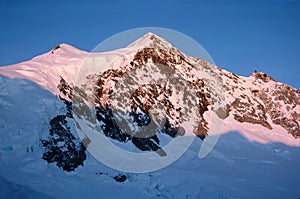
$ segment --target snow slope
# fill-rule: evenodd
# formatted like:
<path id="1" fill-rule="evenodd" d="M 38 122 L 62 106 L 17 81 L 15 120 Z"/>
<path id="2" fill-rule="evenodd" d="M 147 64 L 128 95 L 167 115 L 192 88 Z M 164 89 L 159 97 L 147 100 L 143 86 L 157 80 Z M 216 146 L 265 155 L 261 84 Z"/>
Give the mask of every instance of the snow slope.
<path id="1" fill-rule="evenodd" d="M 12 65 L 8 67 L 0 67 L 0 74 L 4 75 L 11 78 L 21 78 L 28 79 L 38 84 L 45 89 L 50 91 L 55 94 L 58 93 L 57 86 L 61 76 L 69 82 L 73 82 L 77 74 L 80 67 L 88 53 L 77 49 L 67 44 L 60 44 L 58 49 L 54 49 L 49 52 L 33 58 L 32 60 L 27 61 L 17 64 Z"/>

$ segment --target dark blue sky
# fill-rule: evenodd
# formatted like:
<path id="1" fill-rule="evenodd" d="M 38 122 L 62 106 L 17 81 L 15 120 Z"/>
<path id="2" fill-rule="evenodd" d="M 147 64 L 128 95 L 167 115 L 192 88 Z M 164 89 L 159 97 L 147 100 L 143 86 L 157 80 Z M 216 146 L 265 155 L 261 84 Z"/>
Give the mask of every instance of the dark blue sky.
<path id="1" fill-rule="evenodd" d="M 229 1 L 213 0 L 209 1 L 175 0 L 120 1 L 115 0 L 93 1 L 67 1 L 63 3 L 57 0 L 43 1 L 0 0 L 0 22 L 1 26 L 0 41 L 0 66 L 7 65 L 27 60 L 37 55 L 49 51 L 58 43 L 67 43 L 84 50 L 90 51 L 100 42 L 113 35 L 128 29 L 153 26 L 173 29 L 191 37 L 200 43 L 209 53 L 217 65 L 239 75 L 247 76 L 255 70 L 263 71 L 278 80 L 289 84 L 300 89 L 300 83 L 299 79 L 300 69 L 300 1 L 292 0 L 253 0 Z"/>

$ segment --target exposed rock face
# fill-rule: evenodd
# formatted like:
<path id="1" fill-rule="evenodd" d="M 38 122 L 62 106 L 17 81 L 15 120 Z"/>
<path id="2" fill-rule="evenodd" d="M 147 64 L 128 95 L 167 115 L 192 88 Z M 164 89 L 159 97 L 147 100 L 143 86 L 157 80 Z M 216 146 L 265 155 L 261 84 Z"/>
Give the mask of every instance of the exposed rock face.
<path id="1" fill-rule="evenodd" d="M 240 77 L 230 73 L 224 72 L 225 85 L 224 86 L 227 96 L 229 110 L 236 120 L 240 122 L 246 122 L 255 124 L 259 124 L 267 128 L 272 129 L 272 123 L 278 125 L 279 125 L 285 129 L 296 138 L 300 137 L 300 130 L 299 126 L 300 122 L 300 91 L 289 86 L 275 81 L 275 80 L 264 73 L 255 71 L 250 77 L 246 78 Z"/>
<path id="2" fill-rule="evenodd" d="M 49 138 L 46 140 L 42 140 L 43 147 L 45 148 L 43 155 L 43 159 L 47 160 L 47 162 L 51 163 L 55 162 L 57 166 L 62 168 L 63 170 L 70 171 L 74 171 L 79 165 L 83 166 L 83 162 L 86 158 L 85 150 L 85 146 L 81 143 L 80 139 L 76 139 L 72 134 L 66 120 L 66 116 L 62 115 L 55 116 L 50 122 L 51 128 L 49 132 Z"/>
<path id="3" fill-rule="evenodd" d="M 147 64 L 151 59 L 153 63 L 157 64 L 161 64 L 170 66 L 175 67 L 176 64 L 183 64 L 184 60 L 184 56 L 180 54 L 174 50 L 170 50 L 168 51 L 158 48 L 146 48 L 139 50 L 134 57 L 133 62 L 135 66 L 143 65 Z"/>
<path id="4" fill-rule="evenodd" d="M 156 134 L 161 133 L 173 138 L 179 135 L 184 135 L 185 131 L 181 126 L 182 122 L 186 122 L 190 119 L 184 115 L 191 112 L 192 107 L 182 107 L 172 97 L 174 91 L 166 86 L 166 82 L 151 83 L 140 85 L 130 97 L 129 110 L 128 116 L 132 119 L 134 125 L 143 127 L 148 125 L 151 121 L 150 112 L 153 105 L 161 105 L 166 115 L 166 119 L 163 126 L 159 126 L 155 134 L 150 134 L 143 137 L 135 137 L 134 135 L 126 133 L 118 124 L 111 109 L 111 97 L 116 91 L 114 87 L 125 74 L 143 65 L 147 65 L 152 64 L 165 66 L 176 72 L 187 84 L 190 89 L 188 92 L 193 97 L 183 96 L 185 100 L 194 101 L 191 105 L 197 108 L 196 116 L 197 122 L 193 133 L 203 140 L 208 133 L 208 123 L 204 118 L 204 113 L 210 109 L 208 107 L 220 99 L 218 95 L 211 95 L 215 91 L 205 83 L 203 77 L 199 76 L 195 71 L 202 69 L 213 74 L 209 64 L 198 59 L 189 57 L 181 53 L 181 52 L 156 38 L 152 37 L 155 42 L 148 47 L 143 48 L 137 51 L 132 60 L 130 60 L 126 66 L 121 66 L 116 69 L 108 69 L 99 74 L 90 75 L 85 78 L 92 80 L 96 85 L 82 85 L 82 88 L 74 87 L 62 78 L 57 86 L 61 93 L 59 96 L 69 108 L 72 105 L 71 100 L 79 104 L 78 106 L 73 106 L 73 112 L 79 113 L 79 117 L 84 118 L 93 123 L 97 122 L 106 136 L 121 142 L 126 142 L 130 141 L 138 148 L 143 151 L 147 150 L 156 151 L 161 155 L 166 155 L 161 149 L 160 141 Z M 88 101 L 95 105 L 95 117 L 92 117 L 88 109 L 82 101 Z M 89 90 L 93 94 L 86 94 Z M 68 114 L 68 117 L 72 118 L 72 114 Z M 213 66 L 215 71 L 217 67 Z M 74 96 L 74 92 L 78 94 Z"/>
<path id="5" fill-rule="evenodd" d="M 300 102 L 300 93 L 298 90 L 294 89 L 287 85 L 281 84 L 276 84 L 275 86 L 269 89 L 265 88 L 260 93 L 259 91 L 258 96 L 264 103 L 266 109 L 273 123 L 281 126 L 287 130 L 291 134 L 296 138 L 300 137 L 300 130 L 299 126 L 300 122 L 300 114 L 299 110 Z"/>
<path id="6" fill-rule="evenodd" d="M 246 122 L 254 124 L 260 124 L 267 128 L 272 129 L 270 125 L 267 120 L 266 113 L 263 105 L 256 100 L 252 99 L 247 96 L 242 95 L 241 98 L 243 99 L 238 98 L 231 104 L 231 108 L 229 108 L 233 111 L 234 119 L 235 119 L 240 122 Z"/>
<path id="7" fill-rule="evenodd" d="M 114 92 L 116 92 L 114 86 L 107 86 L 116 84 L 118 81 L 127 72 L 143 65 L 151 64 L 162 65 L 169 67 L 177 72 L 184 78 L 193 89 L 192 93 L 196 96 L 195 101 L 197 101 L 199 121 L 194 133 L 202 139 L 206 136 L 208 131 L 207 122 L 203 117 L 204 112 L 208 111 L 208 107 L 212 102 L 208 87 L 205 84 L 203 80 L 191 72 L 190 71 L 195 67 L 187 61 L 188 58 L 183 58 L 185 57 L 174 49 L 168 51 L 157 48 L 145 48 L 138 51 L 135 55 L 129 66 L 121 67 L 119 68 L 126 68 L 126 70 L 109 69 L 105 71 L 98 76 L 97 88 L 95 90 L 95 102 L 98 112 L 97 120 L 100 122 L 106 135 L 114 139 L 121 141 L 131 140 L 140 150 L 152 150 L 156 151 L 162 147 L 158 147 L 159 141 L 156 135 L 148 138 L 136 138 L 125 134 L 117 125 L 114 120 L 113 116 L 109 110 L 111 108 L 110 99 Z M 184 118 L 182 113 L 183 107 L 178 106 L 174 101 L 170 100 L 172 95 L 172 91 L 161 84 L 150 84 L 142 85 L 131 95 L 129 111 L 131 109 L 130 115 L 135 123 L 140 126 L 148 125 L 149 121 L 149 111 L 152 106 L 159 103 L 162 105 L 166 113 L 166 121 L 163 127 L 156 133 L 164 133 L 172 137 L 185 133 L 180 127 L 180 125 L 185 118 Z"/>
<path id="8" fill-rule="evenodd" d="M 66 115 L 58 115 L 52 118 L 49 124 L 50 124 L 49 136 L 46 140 L 42 140 L 42 144 L 44 148 L 43 159 L 50 163 L 56 163 L 57 166 L 68 172 L 73 171 L 79 166 L 83 166 L 83 162 L 85 161 L 86 157 L 86 152 L 85 154 L 86 147 L 79 138 L 75 138 L 73 134 L 77 132 L 71 132 L 71 129 L 67 121 L 67 118 L 73 119 L 72 103 L 73 102 L 69 100 L 72 99 L 73 89 L 72 85 L 70 85 L 61 77 L 60 82 L 57 87 L 60 91 L 59 99 L 63 101 L 66 107 Z"/>
<path id="9" fill-rule="evenodd" d="M 64 97 L 61 96 L 60 96 L 61 98 L 66 97 L 65 98 L 73 99 L 72 98 L 73 87 L 66 82 L 64 78 L 61 77 L 60 79 L 60 83 L 57 86 L 57 87 L 63 96 Z"/>

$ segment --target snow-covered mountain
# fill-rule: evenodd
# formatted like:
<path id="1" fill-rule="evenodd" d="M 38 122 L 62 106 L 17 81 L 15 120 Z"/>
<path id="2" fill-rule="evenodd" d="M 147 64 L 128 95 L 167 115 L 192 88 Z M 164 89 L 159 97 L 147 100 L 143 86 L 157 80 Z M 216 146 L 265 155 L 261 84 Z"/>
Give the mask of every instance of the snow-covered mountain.
<path id="1" fill-rule="evenodd" d="M 59 45 L 49 52 L 25 62 L 18 64 L 0 68 L 0 73 L 11 78 L 21 78 L 33 81 L 45 89 L 56 95 L 62 95 L 59 85 L 63 81 L 72 87 L 76 84 L 76 78 L 78 75 L 85 75 L 92 79 L 99 89 L 94 92 L 98 97 L 96 106 L 106 106 L 104 100 L 108 98 L 107 93 L 113 92 L 114 87 L 110 87 L 116 79 L 120 79 L 124 74 L 140 65 L 155 64 L 163 64 L 172 68 L 181 75 L 187 81 L 192 85 L 196 95 L 201 95 L 203 102 L 202 107 L 211 105 L 209 101 L 215 100 L 213 96 L 209 96 L 213 91 L 208 91 L 200 92 L 202 88 L 213 89 L 213 86 L 221 86 L 219 85 L 211 85 L 205 86 L 210 82 L 203 82 L 203 77 L 197 77 L 198 71 L 202 71 L 206 70 L 221 78 L 224 94 L 226 106 L 225 125 L 224 132 L 231 130 L 238 130 L 249 138 L 258 141 L 273 141 L 291 144 L 298 147 L 298 140 L 293 138 L 300 137 L 300 92 L 288 85 L 276 81 L 264 73 L 255 71 L 248 77 L 239 76 L 208 63 L 201 59 L 191 57 L 178 50 L 165 40 L 152 33 L 148 33 L 125 48 L 109 52 L 89 54 L 66 44 Z M 84 66 L 88 59 L 95 61 L 88 68 L 103 66 L 104 69 L 80 72 L 80 68 L 87 69 Z M 266 132 L 265 138 L 252 131 L 248 133 L 248 124 L 253 124 L 254 129 L 260 128 L 260 132 Z M 150 93 L 149 98 L 157 97 Z M 226 123 L 230 123 L 230 127 L 226 127 Z M 140 107 L 146 104 L 136 104 Z M 92 74 L 96 72 L 102 73 L 100 74 Z M 91 85 L 86 85 L 94 89 Z M 245 130 L 240 129 L 245 126 Z"/>
<path id="2" fill-rule="evenodd" d="M 94 198 L 103 193 L 105 198 L 117 198 L 123 196 L 149 198 L 280 198 L 288 196 L 300 197 L 296 184 L 300 182 L 300 177 L 297 171 L 300 142 L 300 91 L 273 79 L 264 73 L 255 71 L 248 77 L 242 77 L 222 69 L 201 59 L 187 55 L 162 38 L 152 33 L 148 33 L 125 48 L 99 53 L 87 53 L 66 44 L 60 44 L 49 52 L 22 63 L 0 68 L 0 114 L 0 146 L 1 161 L 0 184 L 7 186 L 7 191 L 0 191 L 0 196 L 12 195 L 18 197 L 14 189 L 28 196 L 62 198 L 68 196 L 88 196 Z M 80 140 L 75 130 L 82 128 L 76 119 L 79 113 L 86 120 L 91 121 L 91 129 L 101 128 L 105 135 L 117 144 L 131 150 L 154 151 L 163 156 L 168 155 L 163 149 L 164 142 L 178 137 L 195 135 L 199 137 L 179 160 L 162 170 L 148 174 L 134 174 L 118 172 L 99 163 L 87 151 L 89 140 Z M 146 126 L 151 122 L 150 112 L 154 105 L 161 107 L 165 114 L 165 123 L 156 131 L 139 137 L 137 127 Z M 198 159 L 197 152 L 204 138 L 211 135 L 215 126 L 217 132 L 222 134 L 220 140 L 210 154 L 202 160 Z M 135 80 L 127 81 L 128 75 L 142 73 L 143 81 Z M 95 115 L 81 111 L 86 110 L 82 104 L 93 108 Z M 113 106 L 118 106 L 124 112 L 116 117 Z M 137 85 L 131 94 L 127 86 L 133 83 Z M 125 125 L 129 117 L 135 126 Z M 98 185 L 104 189 L 99 190 Z"/>

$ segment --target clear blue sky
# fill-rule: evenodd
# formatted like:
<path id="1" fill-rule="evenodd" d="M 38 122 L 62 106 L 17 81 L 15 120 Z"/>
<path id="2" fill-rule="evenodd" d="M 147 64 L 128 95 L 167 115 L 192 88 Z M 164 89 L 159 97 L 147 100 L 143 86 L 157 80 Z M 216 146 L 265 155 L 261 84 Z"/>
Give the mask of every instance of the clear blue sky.
<path id="1" fill-rule="evenodd" d="M 7 65 L 27 60 L 37 55 L 50 50 L 58 43 L 67 43 L 84 50 L 90 51 L 100 42 L 109 37 L 122 31 L 134 28 L 152 26 L 168 28 L 184 33 L 199 42 L 208 52 L 212 57 L 217 65 L 239 75 L 247 76 L 255 70 L 263 71 L 278 80 L 289 84 L 300 89 L 300 34 L 300 1 L 292 0 L 243 0 L 239 1 L 235 0 L 228 1 L 214 0 L 200 1 L 194 0 L 145 0 L 127 1 L 123 0 L 85 1 L 65 1 L 63 4 L 60 0 L 42 1 L 0 0 L 0 22 L 1 26 L 0 41 L 0 66 Z"/>

